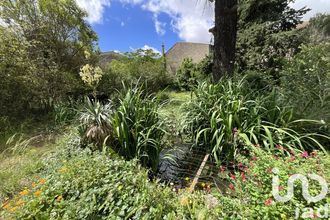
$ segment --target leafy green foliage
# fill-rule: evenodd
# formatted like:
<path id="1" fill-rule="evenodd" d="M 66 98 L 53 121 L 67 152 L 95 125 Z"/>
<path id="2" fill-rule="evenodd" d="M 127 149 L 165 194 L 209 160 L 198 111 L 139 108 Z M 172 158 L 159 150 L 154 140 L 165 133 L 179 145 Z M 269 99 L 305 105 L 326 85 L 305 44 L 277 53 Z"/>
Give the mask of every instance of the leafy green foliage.
<path id="1" fill-rule="evenodd" d="M 330 106 L 330 64 L 330 58 L 329 53 L 330 47 L 330 43 L 322 43 L 318 45 L 306 45 L 301 48 L 302 51 L 298 54 L 289 62 L 286 65 L 282 72 L 281 85 L 286 98 L 289 104 L 293 106 L 296 114 L 300 115 L 306 118 L 313 119 L 323 120 L 325 125 L 320 129 L 327 134 L 329 134 L 329 126 L 330 116 L 329 112 Z M 313 128 L 317 131 L 319 128 Z"/>
<path id="2" fill-rule="evenodd" d="M 0 19 L 6 24 L 0 27 L 0 52 L 1 56 L 0 73 L 0 109 L 2 115 L 24 116 L 31 112 L 35 113 L 48 112 L 51 108 L 47 104 L 49 99 L 58 100 L 64 99 L 70 94 L 81 94 L 85 92 L 78 77 L 79 69 L 86 61 L 84 55 L 84 51 L 94 52 L 94 44 L 97 38 L 95 34 L 83 18 L 87 15 L 76 4 L 74 0 L 60 1 L 39 0 L 17 1 L 5 0 L 0 2 Z M 95 60 L 95 56 L 90 58 L 91 62 Z"/>
<path id="3" fill-rule="evenodd" d="M 274 0 L 268 1 L 244 0 L 240 2 L 240 16 L 238 37 L 237 44 L 237 64 L 240 71 L 252 70 L 256 70 L 267 73 L 274 77 L 277 81 L 279 76 L 279 71 L 282 67 L 286 58 L 291 57 L 296 53 L 299 46 L 304 40 L 303 36 L 300 35 L 299 30 L 295 30 L 296 26 L 301 22 L 301 17 L 309 10 L 304 8 L 299 10 L 292 9 L 289 5 L 290 0 Z"/>
<path id="4" fill-rule="evenodd" d="M 329 40 L 330 36 L 330 14 L 318 14 L 314 17 L 313 17 L 310 19 L 308 27 L 304 30 L 304 34 L 309 38 L 308 41 L 312 43 L 316 43 L 325 42 Z"/>
<path id="5" fill-rule="evenodd" d="M 205 152 L 211 153 L 218 164 L 223 160 L 230 161 L 234 160 L 237 154 L 241 151 L 250 149 L 243 149 L 247 146 L 262 144 L 267 151 L 272 152 L 278 144 L 290 149 L 297 149 L 302 150 L 309 149 L 312 145 L 318 148 L 325 149 L 319 141 L 320 135 L 300 130 L 307 124 L 316 124 L 321 125 L 321 121 L 297 120 L 294 116 L 291 108 L 278 106 L 278 94 L 274 92 L 269 95 L 252 97 L 249 91 L 245 89 L 244 80 L 238 82 L 230 80 L 223 80 L 218 84 L 214 85 L 210 85 L 206 83 L 201 84 L 194 92 L 195 97 L 191 102 L 186 105 L 185 110 L 186 114 L 184 118 L 185 130 L 192 135 L 196 147 L 200 147 L 204 148 Z"/>
<path id="6" fill-rule="evenodd" d="M 272 168 L 279 168 L 280 187 L 279 185 L 280 196 L 286 195 L 287 191 L 287 182 L 290 176 L 294 174 L 299 174 L 306 175 L 312 173 L 318 174 L 328 182 L 330 181 L 330 174 L 327 168 L 329 165 L 329 156 L 316 151 L 309 154 L 306 153 L 300 154 L 293 152 L 287 157 L 282 157 L 282 152 L 288 150 L 280 146 L 274 153 L 274 155 L 269 154 L 261 149 L 256 147 L 251 150 L 251 156 L 246 156 L 240 155 L 236 166 L 240 168 L 235 172 L 228 169 L 221 171 L 220 176 L 228 180 L 230 186 L 226 191 L 226 195 L 222 194 L 219 195 L 220 198 L 225 196 L 223 214 L 235 218 L 239 216 L 249 219 L 257 219 L 261 216 L 267 219 L 287 219 L 296 218 L 296 208 L 298 208 L 301 216 L 304 213 L 303 208 L 310 207 L 316 211 L 316 209 L 323 206 L 330 201 L 328 197 L 317 203 L 308 203 L 302 196 L 301 183 L 297 181 L 295 187 L 294 197 L 291 201 L 284 203 L 276 201 L 272 195 L 272 176 L 273 178 Z M 310 181 L 309 188 L 309 192 L 315 195 L 321 191 L 318 182 Z"/>
<path id="7" fill-rule="evenodd" d="M 212 59 L 212 57 L 208 56 L 198 63 L 194 63 L 192 59 L 188 58 L 183 61 L 179 69 L 177 70 L 176 75 L 178 86 L 180 88 L 188 91 L 191 90 L 197 86 L 200 81 L 206 80 L 211 76 L 213 64 Z"/>
<path id="8" fill-rule="evenodd" d="M 17 218 L 26 219 L 31 218 L 42 219 L 46 218 L 59 219 L 102 219 L 121 218 L 144 219 L 179 219 L 188 218 L 211 219 L 216 219 L 215 209 L 207 209 L 205 200 L 202 194 L 198 193 L 191 195 L 183 192 L 180 198 L 170 188 L 158 183 L 149 181 L 147 171 L 141 168 L 136 161 L 125 161 L 107 157 L 96 153 L 92 154 L 87 151 L 70 150 L 70 155 L 69 157 L 66 150 L 47 160 L 48 166 L 41 178 L 35 178 L 31 186 L 22 191 L 16 196 L 9 200 L 5 201 L 2 207 L 1 214 L 7 218 Z"/>
<path id="9" fill-rule="evenodd" d="M 160 90 L 171 84 L 171 78 L 166 72 L 164 66 L 163 59 L 159 57 L 159 54 L 155 54 L 152 50 L 144 50 L 140 49 L 135 52 L 127 53 L 120 58 L 112 61 L 106 68 L 104 72 L 103 78 L 100 83 L 99 91 L 107 94 L 111 94 L 118 90 L 122 90 L 122 81 L 126 84 L 133 84 L 135 85 L 143 82 L 147 91 L 151 92 L 155 92 Z"/>
<path id="10" fill-rule="evenodd" d="M 125 158 L 129 160 L 135 158 L 139 159 L 143 166 L 151 168 L 155 172 L 158 167 L 160 152 L 162 149 L 162 139 L 164 135 L 164 131 L 161 126 L 162 124 L 158 112 L 159 107 L 156 100 L 150 96 L 145 96 L 143 90 L 137 86 L 132 88 L 128 88 L 126 92 L 123 93 L 120 99 L 120 104 L 116 112 L 114 113 L 112 123 L 114 134 L 116 140 L 114 146 L 117 152 Z"/>

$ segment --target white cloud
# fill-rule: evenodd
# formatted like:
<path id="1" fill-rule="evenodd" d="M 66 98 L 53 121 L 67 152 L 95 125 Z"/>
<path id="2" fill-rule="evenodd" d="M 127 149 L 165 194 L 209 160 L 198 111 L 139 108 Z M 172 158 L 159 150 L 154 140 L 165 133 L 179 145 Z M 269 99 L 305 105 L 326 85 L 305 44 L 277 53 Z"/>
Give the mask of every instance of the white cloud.
<path id="1" fill-rule="evenodd" d="M 125 26 L 125 22 L 122 21 L 120 24 L 122 28 L 123 27 Z"/>
<path id="2" fill-rule="evenodd" d="M 158 20 L 158 16 L 159 15 L 155 14 L 153 19 L 155 24 L 155 28 L 158 35 L 162 36 L 166 33 L 165 29 L 166 23 L 164 22 L 162 22 Z"/>
<path id="3" fill-rule="evenodd" d="M 330 0 L 295 0 L 297 1 L 291 4 L 295 9 L 299 9 L 306 6 L 312 10 L 309 12 L 304 16 L 304 20 L 308 20 L 312 17 L 318 13 L 330 13 Z"/>
<path id="4" fill-rule="evenodd" d="M 78 6 L 85 10 L 88 14 L 87 21 L 92 24 L 97 24 L 102 23 L 105 7 L 110 7 L 111 0 L 76 0 Z"/>
<path id="5" fill-rule="evenodd" d="M 214 12 L 213 5 L 208 3 L 205 1 L 195 0 L 197 1 L 177 0 L 148 0 L 143 4 L 142 8 L 151 12 L 155 15 L 153 16 L 157 18 L 159 14 L 164 13 L 168 15 L 171 19 L 171 24 L 173 31 L 177 33 L 180 38 L 185 41 L 197 42 L 204 43 L 209 43 L 211 38 L 211 34 L 207 31 L 213 26 Z M 154 19 L 157 34 L 161 34 L 161 28 L 159 28 L 160 22 L 158 19 Z"/>

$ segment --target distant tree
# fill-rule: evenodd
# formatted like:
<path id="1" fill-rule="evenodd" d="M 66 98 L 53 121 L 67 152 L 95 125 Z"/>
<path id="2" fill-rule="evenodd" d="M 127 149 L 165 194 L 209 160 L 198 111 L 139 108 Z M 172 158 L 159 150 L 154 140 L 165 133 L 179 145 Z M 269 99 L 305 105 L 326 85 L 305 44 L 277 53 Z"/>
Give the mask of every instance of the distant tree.
<path id="1" fill-rule="evenodd" d="M 304 14 L 310 10 L 306 8 L 304 8 L 297 10 L 290 7 L 291 0 L 269 0 L 265 1 L 255 0 L 241 0 L 239 8 L 239 28 L 237 40 L 237 63 L 239 71 L 256 70 L 260 72 L 266 72 L 278 79 L 278 73 L 284 64 L 285 59 L 292 57 L 297 52 L 299 47 L 304 40 L 296 26 L 302 22 L 301 20 Z"/>
<path id="2" fill-rule="evenodd" d="M 14 110 L 34 108 L 38 108 L 48 102 L 47 100 L 65 98 L 69 93 L 71 94 L 81 90 L 83 84 L 79 78 L 79 70 L 83 64 L 96 62 L 95 56 L 97 35 L 86 22 L 84 19 L 88 14 L 79 8 L 74 0 L 0 0 L 0 7 L 1 33 L 0 38 L 1 45 L 0 50 L 1 57 L 0 72 L 1 77 L 0 84 L 0 88 L 7 88 L 6 91 L 0 89 L 0 96 L 4 97 L 0 104 L 2 107 L 11 104 L 2 102 L 6 100 L 17 100 L 16 107 Z M 85 51 L 89 51 L 92 55 L 90 59 L 86 60 L 85 55 Z M 9 112 L 13 112 L 8 106 Z"/>
<path id="3" fill-rule="evenodd" d="M 211 31 L 214 36 L 214 55 L 213 78 L 214 82 L 218 82 L 222 76 L 232 76 L 234 72 L 234 68 L 236 47 L 237 26 L 238 18 L 238 0 L 208 0 L 215 3 L 215 26 Z"/>

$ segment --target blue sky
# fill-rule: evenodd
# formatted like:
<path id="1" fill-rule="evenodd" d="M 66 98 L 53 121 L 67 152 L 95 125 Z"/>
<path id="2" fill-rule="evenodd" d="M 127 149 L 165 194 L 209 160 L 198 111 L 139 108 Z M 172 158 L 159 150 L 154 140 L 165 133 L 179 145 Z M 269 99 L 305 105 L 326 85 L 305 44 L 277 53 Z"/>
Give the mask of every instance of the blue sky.
<path id="1" fill-rule="evenodd" d="M 160 52 L 162 43 L 164 43 L 167 50 L 178 41 L 184 41 L 206 43 L 210 43 L 211 35 L 207 32 L 213 23 L 213 5 L 208 3 L 204 0 L 76 0 L 79 6 L 86 10 L 88 14 L 87 20 L 92 26 L 99 36 L 99 45 L 102 51 L 118 51 L 125 52 L 134 50 L 140 48 L 153 49 Z M 296 8 L 300 8 L 306 6 L 312 9 L 304 18 L 306 20 L 312 16 L 319 12 L 326 12 L 330 13 L 330 0 L 297 0 L 292 6 Z"/>

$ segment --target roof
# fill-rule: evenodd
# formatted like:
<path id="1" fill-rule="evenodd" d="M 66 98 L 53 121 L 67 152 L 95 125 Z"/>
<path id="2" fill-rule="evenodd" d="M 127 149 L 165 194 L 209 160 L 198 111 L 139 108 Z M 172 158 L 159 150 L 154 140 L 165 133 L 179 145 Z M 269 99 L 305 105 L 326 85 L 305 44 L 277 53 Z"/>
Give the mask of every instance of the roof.
<path id="1" fill-rule="evenodd" d="M 171 48 L 166 52 L 166 57 L 169 71 L 175 72 L 180 67 L 183 60 L 187 58 L 191 58 L 195 63 L 199 62 L 203 59 L 208 55 L 210 54 L 210 46 L 211 45 L 202 43 L 182 42 L 178 42 Z"/>

